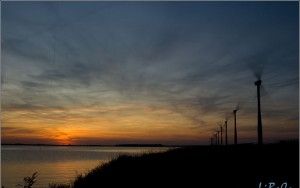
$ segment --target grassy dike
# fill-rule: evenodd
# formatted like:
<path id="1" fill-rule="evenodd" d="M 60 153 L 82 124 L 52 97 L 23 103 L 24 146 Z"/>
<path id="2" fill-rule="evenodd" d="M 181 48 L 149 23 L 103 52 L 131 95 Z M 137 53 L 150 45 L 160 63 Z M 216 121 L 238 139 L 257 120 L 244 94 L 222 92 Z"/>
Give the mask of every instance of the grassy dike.
<path id="1" fill-rule="evenodd" d="M 260 146 L 256 145 L 218 146 L 204 146 L 186 147 L 175 149 L 161 153 L 152 153 L 139 156 L 121 156 L 101 166 L 95 168 L 85 175 L 78 176 L 71 187 L 78 188 L 115 187 L 197 187 L 210 188 L 208 187 L 221 188 L 225 187 L 232 188 L 234 187 L 239 188 L 256 187 L 261 188 L 276 184 L 275 187 L 288 188 L 299 188 L 299 145 L 297 141 L 292 143 L 288 143 L 272 144 Z"/>

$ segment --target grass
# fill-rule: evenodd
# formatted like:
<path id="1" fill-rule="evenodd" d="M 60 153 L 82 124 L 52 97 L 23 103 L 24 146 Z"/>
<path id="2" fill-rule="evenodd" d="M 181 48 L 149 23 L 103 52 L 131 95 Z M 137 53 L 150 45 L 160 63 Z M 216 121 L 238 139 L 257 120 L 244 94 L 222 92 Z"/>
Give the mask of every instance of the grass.
<path id="1" fill-rule="evenodd" d="M 33 188 L 32 187 L 35 183 L 37 180 L 38 172 L 35 172 L 31 175 L 33 176 L 24 177 L 23 180 L 23 186 L 22 184 L 18 184 L 17 187 L 29 188 Z M 3 186 L 1 187 L 3 188 Z"/>
<path id="2" fill-rule="evenodd" d="M 253 145 L 223 146 L 208 146 L 188 147 L 176 149 L 162 153 L 145 154 L 140 156 L 121 156 L 103 165 L 97 167 L 85 175 L 81 175 L 76 178 L 72 186 L 73 188 L 94 187 L 116 187 L 120 186 L 124 187 L 157 187 L 161 185 L 167 185 L 167 187 L 202 187 L 206 188 L 213 187 L 234 187 L 238 188 L 257 187 L 260 182 L 264 183 L 273 182 L 279 184 L 286 182 L 293 187 L 299 187 L 299 147 L 298 143 L 283 143 L 279 144 L 273 144 L 261 146 Z"/>

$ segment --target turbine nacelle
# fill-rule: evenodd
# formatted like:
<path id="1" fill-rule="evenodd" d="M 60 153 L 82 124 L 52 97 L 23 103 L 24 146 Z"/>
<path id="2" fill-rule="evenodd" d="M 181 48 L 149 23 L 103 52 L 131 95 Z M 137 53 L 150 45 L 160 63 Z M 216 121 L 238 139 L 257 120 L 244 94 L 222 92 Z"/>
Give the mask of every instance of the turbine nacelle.
<path id="1" fill-rule="evenodd" d="M 257 86 L 260 86 L 262 82 L 260 79 L 256 81 L 253 83 Z"/>

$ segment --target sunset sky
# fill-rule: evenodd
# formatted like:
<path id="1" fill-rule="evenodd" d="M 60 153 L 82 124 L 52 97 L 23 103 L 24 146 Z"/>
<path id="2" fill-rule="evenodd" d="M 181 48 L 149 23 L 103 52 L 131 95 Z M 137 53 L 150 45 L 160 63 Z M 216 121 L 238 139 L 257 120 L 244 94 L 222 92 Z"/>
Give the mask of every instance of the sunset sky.
<path id="1" fill-rule="evenodd" d="M 257 122 L 255 73 L 261 72 L 263 84 L 262 109 L 264 141 L 269 142 L 298 138 L 299 54 L 299 31 L 298 2 L 145 2 L 2 2 L 1 11 L 2 43 L 1 58 L 1 90 L 2 98 L 1 129 L 2 143 L 98 144 L 145 143 L 178 144 L 207 144 L 211 135 L 224 120 L 228 118 L 229 143 L 233 140 L 233 122 L 232 111 L 239 104 L 240 109 L 237 114 L 238 143 L 257 142 Z"/>

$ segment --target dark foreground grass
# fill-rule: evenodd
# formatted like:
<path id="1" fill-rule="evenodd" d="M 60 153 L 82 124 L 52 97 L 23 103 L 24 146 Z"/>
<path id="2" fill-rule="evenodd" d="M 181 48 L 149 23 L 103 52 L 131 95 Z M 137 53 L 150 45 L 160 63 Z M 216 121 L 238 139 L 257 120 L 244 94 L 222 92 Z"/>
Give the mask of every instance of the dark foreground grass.
<path id="1" fill-rule="evenodd" d="M 141 156 L 121 156 L 104 165 L 97 167 L 84 176 L 80 176 L 74 181 L 73 188 L 80 188 L 109 187 L 160 187 L 165 185 L 167 187 L 186 187 L 221 188 L 225 187 L 232 188 L 252 188 L 259 187 L 259 183 L 262 182 L 262 188 L 269 183 L 276 182 L 276 188 L 281 186 L 285 188 L 285 181 L 290 188 L 299 188 L 299 145 L 296 141 L 295 143 L 289 143 L 273 144 L 261 146 L 253 145 L 223 146 L 203 146 L 179 148 L 167 152 L 161 153 L 146 154 Z"/>

